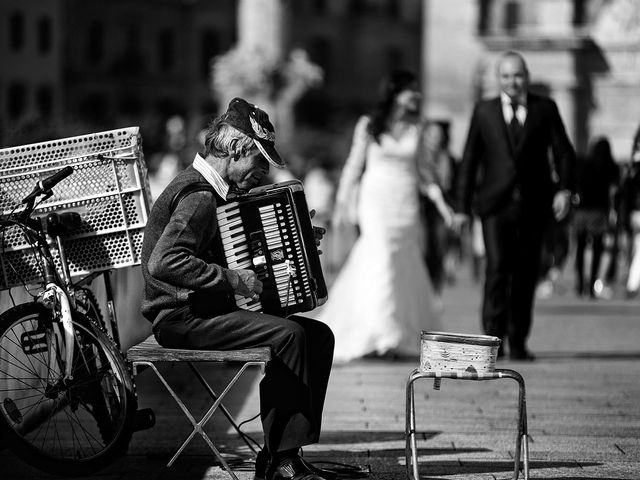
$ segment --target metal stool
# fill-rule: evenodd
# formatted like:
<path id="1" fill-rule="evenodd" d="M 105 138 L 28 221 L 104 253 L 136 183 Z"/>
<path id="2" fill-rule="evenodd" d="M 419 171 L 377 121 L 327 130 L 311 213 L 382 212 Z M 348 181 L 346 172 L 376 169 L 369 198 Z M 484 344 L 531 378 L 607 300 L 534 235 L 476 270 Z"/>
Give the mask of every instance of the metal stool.
<path id="1" fill-rule="evenodd" d="M 521 450 L 523 458 L 525 480 L 529 479 L 528 437 L 527 430 L 525 384 L 521 375 L 516 371 L 505 369 L 498 369 L 485 373 L 474 373 L 449 371 L 445 372 L 435 371 L 422 371 L 415 369 L 409 376 L 406 388 L 406 428 L 405 432 L 406 444 L 405 454 L 407 478 L 411 480 L 419 480 L 415 431 L 416 427 L 415 420 L 414 381 L 423 378 L 434 378 L 434 389 L 439 389 L 441 378 L 448 378 L 462 380 L 473 380 L 477 381 L 509 378 L 518 382 L 519 388 L 518 415 L 518 431 L 515 450 L 514 480 L 519 478 Z"/>
<path id="2" fill-rule="evenodd" d="M 242 435 L 234 418 L 221 402 L 247 368 L 251 366 L 259 366 L 263 375 L 267 363 L 271 358 L 271 352 L 269 347 L 262 347 L 242 350 L 220 351 L 194 350 L 165 348 L 159 345 L 152 335 L 143 342 L 129 349 L 127 353 L 127 358 L 132 364 L 134 376 L 138 373 L 138 367 L 142 365 L 150 367 L 174 399 L 194 428 L 167 464 L 169 468 L 197 433 L 201 436 L 213 452 L 224 468 L 233 480 L 239 480 L 236 476 L 204 430 L 204 426 L 219 407 L 231 424 L 251 449 L 257 453 L 254 447 Z M 186 406 L 155 366 L 155 362 L 185 362 L 190 368 L 214 401 L 202 418 L 197 422 Z M 216 394 L 199 371 L 195 367 L 194 362 L 238 362 L 242 364 L 239 370 L 220 394 Z"/>

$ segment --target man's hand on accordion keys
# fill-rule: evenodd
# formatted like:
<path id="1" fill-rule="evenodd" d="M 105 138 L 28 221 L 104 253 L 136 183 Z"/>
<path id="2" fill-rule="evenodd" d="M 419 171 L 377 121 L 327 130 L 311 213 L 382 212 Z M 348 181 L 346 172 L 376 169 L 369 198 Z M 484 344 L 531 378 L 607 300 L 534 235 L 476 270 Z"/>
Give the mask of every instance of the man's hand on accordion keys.
<path id="1" fill-rule="evenodd" d="M 316 226 L 312 226 L 313 228 L 314 235 L 315 241 L 316 246 L 320 246 L 322 238 L 323 238 L 326 232 L 326 228 Z M 312 218 L 316 215 L 316 210 L 314 209 L 313 208 L 310 212 L 310 217 Z M 322 252 L 319 248 L 317 253 L 322 254 Z"/>
<path id="2" fill-rule="evenodd" d="M 263 290 L 263 284 L 261 280 L 257 278 L 256 274 L 254 271 L 246 269 L 233 270 L 238 274 L 239 280 L 235 289 L 236 293 L 252 300 L 257 301 Z"/>

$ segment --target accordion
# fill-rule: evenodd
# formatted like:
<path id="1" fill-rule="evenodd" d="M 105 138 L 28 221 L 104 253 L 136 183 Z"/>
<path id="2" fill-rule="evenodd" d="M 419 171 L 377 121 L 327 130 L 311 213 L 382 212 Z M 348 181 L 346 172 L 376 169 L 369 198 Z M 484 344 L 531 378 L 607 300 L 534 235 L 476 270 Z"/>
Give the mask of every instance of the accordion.
<path id="1" fill-rule="evenodd" d="M 295 180 L 252 189 L 246 194 L 236 197 L 232 201 L 217 208 L 217 217 L 222 245 L 228 269 L 252 269 L 263 283 L 263 291 L 258 301 L 235 295 L 237 306 L 244 309 L 263 312 L 284 317 L 295 313 L 309 311 L 324 303 L 327 298 L 327 288 L 323 275 L 308 208 L 301 181 Z"/>

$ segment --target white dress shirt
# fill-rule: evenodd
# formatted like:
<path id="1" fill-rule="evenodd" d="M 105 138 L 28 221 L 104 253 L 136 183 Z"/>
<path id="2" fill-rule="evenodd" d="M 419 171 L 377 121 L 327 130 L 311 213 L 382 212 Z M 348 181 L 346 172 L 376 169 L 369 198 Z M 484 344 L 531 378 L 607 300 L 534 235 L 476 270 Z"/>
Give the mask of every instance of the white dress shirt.
<path id="1" fill-rule="evenodd" d="M 503 115 L 505 121 L 508 126 L 510 124 L 513 116 L 513 110 L 511 105 L 514 101 L 506 94 L 502 91 L 500 95 L 501 100 Z M 528 111 L 526 99 L 526 95 L 522 95 L 520 98 L 516 99 L 517 105 L 515 111 L 518 122 L 521 126 L 525 123 L 527 116 Z"/>
<path id="2" fill-rule="evenodd" d="M 196 155 L 193 162 L 193 166 L 212 186 L 220 197 L 226 200 L 229 190 L 229 185 L 220 175 L 217 171 L 210 166 L 198 153 Z"/>

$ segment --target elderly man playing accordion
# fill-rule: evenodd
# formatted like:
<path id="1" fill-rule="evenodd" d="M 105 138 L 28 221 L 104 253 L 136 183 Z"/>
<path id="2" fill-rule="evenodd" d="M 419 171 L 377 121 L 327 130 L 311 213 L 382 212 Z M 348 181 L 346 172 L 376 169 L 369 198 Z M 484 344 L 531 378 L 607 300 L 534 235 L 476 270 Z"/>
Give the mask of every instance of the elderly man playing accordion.
<path id="1" fill-rule="evenodd" d="M 235 98 L 230 103 L 226 112 L 212 122 L 206 131 L 204 152 L 196 155 L 193 164 L 177 175 L 154 203 L 146 228 L 142 253 L 142 266 L 145 284 L 142 312 L 152 324 L 153 333 L 160 345 L 173 348 L 224 350 L 269 346 L 273 355 L 260 386 L 260 404 L 265 446 L 256 462 L 256 479 L 322 480 L 328 476 L 299 457 L 299 447 L 318 442 L 323 408 L 333 357 L 334 339 L 331 330 L 323 323 L 299 316 L 281 317 L 238 308 L 234 299 L 236 295 L 257 300 L 262 292 L 262 283 L 252 269 L 227 269 L 220 243 L 216 207 L 227 203 L 231 193 L 251 189 L 268 173 L 270 164 L 280 169 L 285 165 L 275 149 L 275 131 L 266 113 L 243 99 Z M 188 189 L 191 184 L 210 184 L 209 189 Z M 317 245 L 324 231 L 314 228 Z"/>

